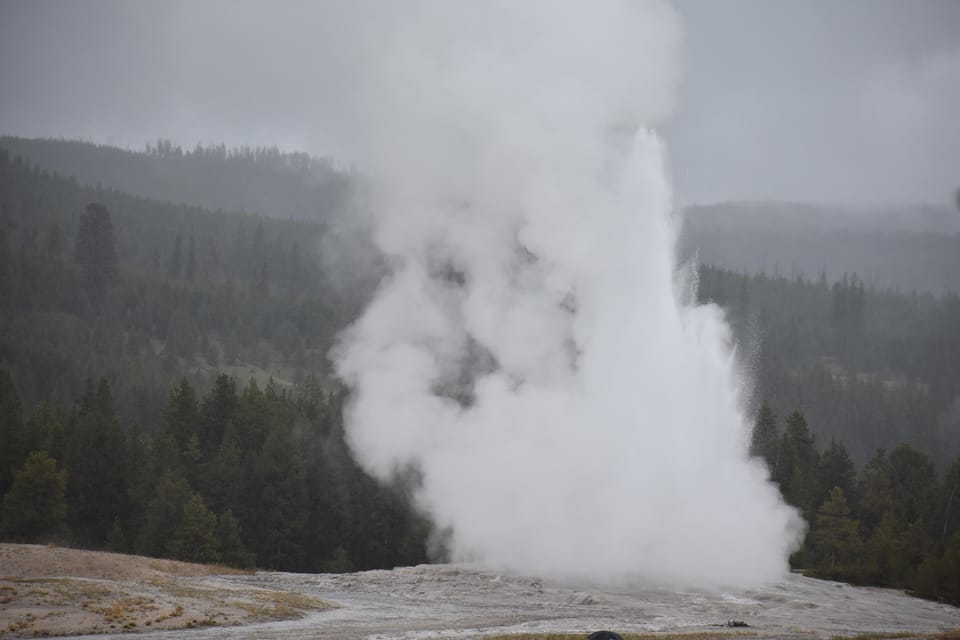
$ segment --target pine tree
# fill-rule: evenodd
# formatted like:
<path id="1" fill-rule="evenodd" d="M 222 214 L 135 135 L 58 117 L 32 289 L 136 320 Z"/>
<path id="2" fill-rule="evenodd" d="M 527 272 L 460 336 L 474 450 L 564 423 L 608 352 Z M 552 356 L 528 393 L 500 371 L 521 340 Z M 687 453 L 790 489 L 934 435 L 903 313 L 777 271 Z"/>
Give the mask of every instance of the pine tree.
<path id="1" fill-rule="evenodd" d="M 147 506 L 143 524 L 138 533 L 135 546 L 137 553 L 154 556 L 159 556 L 166 550 L 166 546 L 176 528 L 180 526 L 184 511 L 184 507 L 193 495 L 193 491 L 185 479 L 175 471 L 167 471 L 158 479 L 153 498 Z"/>
<path id="2" fill-rule="evenodd" d="M 189 562 L 210 563 L 216 562 L 220 559 L 219 544 L 217 533 L 217 518 L 199 495 L 193 494 L 183 507 L 179 523 L 173 530 L 165 549 L 165 555 L 172 558 Z"/>
<path id="3" fill-rule="evenodd" d="M 186 269 L 186 278 L 188 282 L 193 283 L 196 275 L 196 265 L 195 246 L 194 237 L 191 235 L 189 242 Z"/>
<path id="4" fill-rule="evenodd" d="M 862 542 L 859 536 L 858 524 L 851 516 L 843 490 L 834 486 L 818 511 L 815 526 L 812 532 L 812 552 L 819 561 L 816 566 L 819 574 L 834 578 L 843 576 L 849 573 L 852 566 L 857 562 L 862 546 Z"/>
<path id="5" fill-rule="evenodd" d="M 250 568 L 254 566 L 255 560 L 255 555 L 249 551 L 243 543 L 239 520 L 234 516 L 232 511 L 228 509 L 218 519 L 217 534 L 222 562 L 236 568 Z"/>
<path id="6" fill-rule="evenodd" d="M 814 515 L 816 492 L 816 476 L 819 460 L 814 438 L 802 413 L 795 411 L 787 418 L 785 431 L 780 441 L 780 461 L 774 480 L 778 482 L 785 500 L 790 504 L 800 509 L 809 521 Z"/>
<path id="7" fill-rule="evenodd" d="M 168 277 L 173 280 L 176 280 L 180 278 L 182 268 L 181 245 L 181 237 L 179 233 L 176 237 L 174 249 L 168 266 Z"/>
<path id="8" fill-rule="evenodd" d="M 104 205 L 97 203 L 91 203 L 86 206 L 85 211 L 80 217 L 76 248 L 76 260 L 80 267 L 83 281 L 96 305 L 100 303 L 107 289 L 116 277 L 118 260 L 116 250 L 113 227 L 110 214 Z"/>
<path id="9" fill-rule="evenodd" d="M 97 546 L 104 544 L 111 525 L 117 515 L 124 522 L 128 515 L 129 459 L 126 449 L 126 439 L 116 417 L 109 384 L 102 378 L 96 388 L 90 380 L 87 391 L 68 426 L 65 466 L 69 474 L 68 496 L 70 525 L 82 544 Z"/>
<path id="10" fill-rule="evenodd" d="M 829 498 L 832 488 L 839 487 L 849 503 L 856 505 L 855 492 L 855 469 L 854 464 L 845 446 L 838 439 L 833 438 L 829 447 L 822 454 L 820 460 L 818 487 L 819 494 L 817 502 L 822 503 Z"/>
<path id="11" fill-rule="evenodd" d="M 766 401 L 764 401 L 759 411 L 753 431 L 750 451 L 752 455 L 762 458 L 773 476 L 776 475 L 778 463 L 779 439 L 776 416 Z"/>
<path id="12" fill-rule="evenodd" d="M 68 509 L 65 502 L 66 472 L 56 468 L 56 462 L 45 451 L 31 452 L 21 468 L 15 472 L 13 484 L 3 497 L 3 504 L 0 513 L 0 532 L 7 538 L 22 542 L 39 542 L 52 535 L 63 534 Z"/>
<path id="13" fill-rule="evenodd" d="M 20 398 L 13 381 L 12 377 L 7 369 L 0 369 L 0 497 L 10 488 L 13 481 L 14 469 L 21 465 L 24 457 L 27 453 L 27 434 L 22 421 L 22 408 Z"/>
<path id="14" fill-rule="evenodd" d="M 200 424 L 200 413 L 199 406 L 195 391 L 184 376 L 174 388 L 170 395 L 166 406 L 161 413 L 161 430 L 172 436 L 181 452 L 186 448 L 191 436 L 196 434 Z"/>
<path id="15" fill-rule="evenodd" d="M 216 379 L 213 387 L 202 402 L 199 438 L 202 451 L 210 452 L 222 442 L 224 432 L 228 424 L 236 418 L 239 400 L 234 379 L 225 374 L 220 374 Z"/>

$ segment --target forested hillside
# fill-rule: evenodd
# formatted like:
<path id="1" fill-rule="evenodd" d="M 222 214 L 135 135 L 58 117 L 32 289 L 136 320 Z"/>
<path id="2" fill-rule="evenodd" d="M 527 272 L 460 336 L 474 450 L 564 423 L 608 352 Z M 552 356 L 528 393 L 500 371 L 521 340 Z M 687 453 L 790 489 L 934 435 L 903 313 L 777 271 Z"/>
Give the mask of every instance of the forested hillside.
<path id="1" fill-rule="evenodd" d="M 396 486 L 383 488 L 358 468 L 344 441 L 342 407 L 349 393 L 331 375 L 328 354 L 339 332 L 357 317 L 384 271 L 376 256 L 351 242 L 346 263 L 331 255 L 340 245 L 336 217 L 288 211 L 283 218 L 161 201 L 59 175 L 0 148 L 0 535 L 11 540 L 50 540 L 188 559 L 308 571 L 382 567 L 424 561 L 431 525 L 411 509 L 408 492 L 416 472 L 399 469 Z M 753 445 L 790 502 L 802 509 L 812 527 L 796 565 L 824 575 L 915 589 L 926 595 L 960 599 L 960 540 L 956 504 L 960 483 L 960 296 L 876 288 L 859 273 L 798 275 L 739 272 L 706 265 L 699 269 L 699 298 L 726 308 L 741 361 L 756 384 L 748 401 L 761 409 Z M 243 160 L 247 152 L 180 152 L 165 146 L 142 155 L 72 142 L 35 143 L 57 167 L 102 162 L 101 170 L 164 186 L 161 194 L 176 202 L 205 202 L 188 190 L 208 171 L 218 207 L 251 185 L 283 183 L 274 160 Z M 339 178 L 320 188 L 327 203 L 341 202 Z M 706 247 L 725 247 L 708 233 L 699 240 Z M 959 237 L 936 232 L 947 244 Z M 942 255 L 925 244 L 918 252 Z M 265 154 L 283 165 L 291 160 Z"/>
<path id="2" fill-rule="evenodd" d="M 770 275 L 817 280 L 823 273 L 831 284 L 854 272 L 867 287 L 909 293 L 913 290 L 938 294 L 947 292 L 960 293 L 960 212 L 952 208 L 914 207 L 868 210 L 852 210 L 808 205 L 756 202 L 752 203 L 726 203 L 709 206 L 691 207 L 684 211 L 684 227 L 680 239 L 680 256 L 685 259 L 695 256 L 699 262 L 751 274 L 763 272 Z"/>
<path id="3" fill-rule="evenodd" d="M 11 371 L 28 407 L 48 398 L 58 404 L 72 403 L 83 391 L 86 378 L 105 376 L 112 385 L 122 421 L 154 425 L 170 385 L 182 375 L 206 389 L 218 371 L 269 373 L 290 383 L 305 372 L 326 373 L 326 356 L 338 332 L 356 317 L 378 275 L 354 273 L 346 284 L 328 279 L 320 253 L 326 227 L 318 222 L 273 219 L 241 213 L 216 212 L 135 197 L 113 190 L 88 186 L 33 167 L 0 149 L 0 306 L 3 310 L 0 359 Z M 102 235 L 102 246 L 89 243 Z"/>
<path id="4" fill-rule="evenodd" d="M 815 434 L 821 439 L 840 438 L 857 461 L 863 464 L 879 448 L 890 448 L 904 441 L 926 452 L 943 465 L 960 450 L 960 295 L 905 294 L 867 288 L 856 274 L 845 275 L 831 286 L 824 277 L 814 281 L 763 274 L 748 275 L 706 266 L 700 269 L 700 301 L 713 301 L 726 308 L 743 359 L 755 382 L 754 400 L 767 399 L 776 406 L 800 409 L 808 416 Z"/>
<path id="5" fill-rule="evenodd" d="M 240 211 L 274 217 L 321 221 L 332 217 L 349 199 L 350 176 L 334 167 L 331 162 L 301 153 L 284 153 L 275 148 L 250 148 L 228 149 L 223 145 L 198 146 L 187 150 L 161 139 L 141 152 L 78 141 L 0 137 L 0 147 L 7 149 L 12 156 L 20 156 L 31 164 L 87 184 L 100 185 L 142 197 L 207 208 Z"/>

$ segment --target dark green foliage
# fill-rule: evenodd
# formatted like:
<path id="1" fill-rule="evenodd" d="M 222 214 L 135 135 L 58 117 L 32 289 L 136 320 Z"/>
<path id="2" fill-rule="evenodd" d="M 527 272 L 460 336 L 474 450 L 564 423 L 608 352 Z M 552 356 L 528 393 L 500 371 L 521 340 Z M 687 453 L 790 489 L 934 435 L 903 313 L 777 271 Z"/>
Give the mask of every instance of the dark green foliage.
<path id="1" fill-rule="evenodd" d="M 818 439 L 826 443 L 835 438 L 844 444 L 855 463 L 863 465 L 878 448 L 891 449 L 902 442 L 929 454 L 937 465 L 946 464 L 960 449 L 960 414 L 955 405 L 960 392 L 960 316 L 960 296 L 953 292 L 940 295 L 895 292 L 870 288 L 855 274 L 846 275 L 831 286 L 825 275 L 814 281 L 762 273 L 747 275 L 705 266 L 699 269 L 699 300 L 713 301 L 727 308 L 736 339 L 750 356 L 755 375 L 757 399 L 763 398 L 775 406 L 802 409 Z M 960 260 L 960 244 L 952 247 Z"/>
<path id="2" fill-rule="evenodd" d="M 162 474 L 156 484 L 154 495 L 146 507 L 145 516 L 135 543 L 135 549 L 137 553 L 156 556 L 162 554 L 167 548 L 167 542 L 179 526 L 182 518 L 185 506 L 193 494 L 189 483 L 174 470 Z"/>
<path id="3" fill-rule="evenodd" d="M 776 416 L 768 404 L 764 401 L 758 414 L 753 431 L 750 451 L 751 455 L 763 458 L 773 477 L 777 474 L 779 463 L 779 454 L 780 444 Z"/>
<path id="4" fill-rule="evenodd" d="M 812 565 L 819 574 L 837 578 L 843 578 L 855 575 L 855 565 L 858 560 L 862 545 L 859 533 L 857 521 L 850 517 L 850 511 L 843 490 L 834 486 L 817 513 L 811 544 Z"/>
<path id="5" fill-rule="evenodd" d="M 792 565 L 814 576 L 882 586 L 905 588 L 923 596 L 960 603 L 960 592 L 955 573 L 960 567 L 960 533 L 953 512 L 956 492 L 960 485 L 960 459 L 954 464 L 939 482 L 934 465 L 927 456 L 902 443 L 889 453 L 880 449 L 858 474 L 846 448 L 835 439 L 824 452 L 818 452 L 803 414 L 794 411 L 786 421 L 786 428 L 779 442 L 778 462 L 773 475 L 787 502 L 801 510 L 810 526 L 804 545 L 791 559 Z M 769 424 L 773 410 L 765 404 L 758 421 L 765 421 L 764 432 L 775 433 Z"/>
<path id="6" fill-rule="evenodd" d="M 355 570 L 348 553 L 343 546 L 337 546 L 331 556 L 322 566 L 322 571 L 330 573 L 347 573 Z"/>
<path id="7" fill-rule="evenodd" d="M 56 463 L 43 452 L 26 457 L 7 496 L 0 533 L 7 540 L 33 540 L 50 537 L 90 547 L 205 562 L 222 562 L 232 566 L 308 570 L 388 567 L 424 562 L 428 522 L 414 512 L 402 489 L 382 487 L 356 466 L 343 439 L 342 410 L 343 390 L 334 389 L 331 382 L 309 377 L 295 394 L 271 382 L 262 389 L 252 380 L 239 395 L 233 378 L 223 375 L 205 397 L 198 398 L 190 382 L 183 380 L 171 391 L 159 425 L 150 431 L 122 427 L 116 418 L 108 383 L 91 383 L 62 430 L 58 414 L 44 403 L 29 421 L 38 428 L 31 441 L 51 442 L 67 453 L 69 472 L 56 470 Z M 219 433 L 219 443 L 206 449 L 202 442 L 213 442 Z"/>
<path id="8" fill-rule="evenodd" d="M 773 478 L 779 485 L 784 498 L 791 504 L 800 508 L 806 518 L 811 520 L 816 508 L 815 502 L 817 498 L 817 483 L 816 476 L 819 464 L 819 455 L 816 449 L 814 438 L 802 413 L 794 411 L 786 420 L 786 428 L 781 438 L 780 447 L 779 463 Z"/>
<path id="9" fill-rule="evenodd" d="M 254 566 L 255 560 L 255 555 L 247 549 L 243 543 L 241 533 L 241 527 L 238 519 L 234 516 L 232 511 L 228 509 L 218 518 L 217 527 L 217 537 L 220 553 L 220 560 L 226 565 L 237 568 L 250 568 Z"/>
<path id="10" fill-rule="evenodd" d="M 10 156 L 0 167 L 0 364 L 9 370 L 24 406 L 33 407 L 47 399 L 62 408 L 84 392 L 86 379 L 93 372 L 108 379 L 118 415 L 123 423 L 156 424 L 168 387 L 185 376 L 199 391 L 208 389 L 219 367 L 266 363 L 289 382 L 296 375 L 325 374 L 330 366 L 326 356 L 338 331 L 354 320 L 377 283 L 377 273 L 360 274 L 344 287 L 324 275 L 318 250 L 327 228 L 319 222 L 272 219 L 247 214 L 208 211 L 142 199 L 46 173 Z M 67 260 L 58 258 L 65 246 L 75 249 Z M 179 235 L 179 260 L 173 260 Z M 296 243 L 296 261 L 290 256 Z"/>
<path id="11" fill-rule="evenodd" d="M 128 542 L 120 522 L 119 517 L 116 517 L 108 532 L 106 542 L 106 548 L 110 551 L 124 553 L 128 551 Z"/>
<path id="12" fill-rule="evenodd" d="M 82 281 L 93 299 L 98 304 L 102 301 L 107 289 L 116 278 L 118 261 L 113 228 L 110 213 L 104 205 L 99 203 L 89 203 L 79 219 L 76 247 L 76 260 L 80 268 Z"/>
<path id="13" fill-rule="evenodd" d="M 856 471 L 855 466 L 845 447 L 841 442 L 834 438 L 828 448 L 821 454 L 818 483 L 818 496 L 815 502 L 821 504 L 828 499 L 833 488 L 840 488 L 847 502 L 856 504 L 855 494 L 856 488 Z"/>
<path id="14" fill-rule="evenodd" d="M 98 546 L 105 544 L 108 532 L 114 519 L 119 516 L 122 522 L 129 514 L 128 489 L 130 472 L 126 438 L 115 414 L 109 385 L 104 378 L 95 386 L 90 380 L 86 392 L 67 425 L 64 465 L 69 474 L 68 496 L 70 525 L 78 540 L 87 545 Z"/>
<path id="15" fill-rule="evenodd" d="M 220 540 L 218 534 L 218 523 L 215 514 L 209 510 L 201 496 L 194 494 L 184 505 L 177 525 L 172 531 L 165 549 L 165 556 L 184 561 L 206 563 L 213 563 L 220 560 Z"/>
<path id="16" fill-rule="evenodd" d="M 14 470 L 22 461 L 28 450 L 27 434 L 22 421 L 22 409 L 20 399 L 9 371 L 5 369 L 0 369 L 0 497 L 7 492 L 13 482 Z"/>
<path id="17" fill-rule="evenodd" d="M 66 471 L 56 469 L 56 462 L 44 451 L 30 453 L 23 465 L 15 474 L 12 486 L 4 495 L 0 515 L 0 534 L 7 538 L 21 542 L 41 542 L 64 533 L 67 511 L 65 499 Z"/>

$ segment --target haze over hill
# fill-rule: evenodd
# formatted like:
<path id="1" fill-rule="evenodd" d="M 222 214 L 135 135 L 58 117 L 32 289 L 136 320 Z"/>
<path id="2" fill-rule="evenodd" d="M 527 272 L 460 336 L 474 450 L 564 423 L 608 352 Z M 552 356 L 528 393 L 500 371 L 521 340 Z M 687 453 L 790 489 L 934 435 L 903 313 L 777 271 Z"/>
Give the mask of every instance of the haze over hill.
<path id="1" fill-rule="evenodd" d="M 915 290 L 935 293 L 960 292 L 960 212 L 947 207 L 917 206 L 845 208 L 811 204 L 772 202 L 733 202 L 706 206 L 689 207 L 683 211 L 684 223 L 679 242 L 679 256 L 749 274 L 763 272 L 807 279 L 817 279 L 824 275 L 831 284 L 846 275 L 857 274 L 869 288 L 909 291 Z"/>
<path id="2" fill-rule="evenodd" d="M 833 207 L 814 203 L 761 202 L 757 201 L 686 207 L 682 212 L 678 254 L 681 262 L 694 257 L 701 262 L 751 274 L 763 272 L 816 279 L 824 272 L 830 284 L 854 272 L 872 288 L 927 291 L 935 294 L 960 291 L 960 212 L 944 206 Z M 370 229 L 355 196 L 362 176 L 339 168 L 331 162 L 302 153 L 284 153 L 274 149 L 229 149 L 220 144 L 185 151 L 163 140 L 141 152 L 79 141 L 34 139 L 0 136 L 0 146 L 37 166 L 92 185 L 98 184 L 144 197 L 213 209 L 244 211 L 270 216 L 327 222 L 337 232 L 340 258 L 350 254 L 356 269 L 379 260 L 368 237 Z"/>

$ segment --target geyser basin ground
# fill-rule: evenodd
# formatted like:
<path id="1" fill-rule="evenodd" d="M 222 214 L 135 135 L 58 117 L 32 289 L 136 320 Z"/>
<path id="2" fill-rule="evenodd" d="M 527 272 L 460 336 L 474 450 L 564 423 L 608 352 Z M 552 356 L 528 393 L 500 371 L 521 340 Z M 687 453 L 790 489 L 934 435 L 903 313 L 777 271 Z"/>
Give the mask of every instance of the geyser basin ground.
<path id="1" fill-rule="evenodd" d="M 466 566 L 433 565 L 349 574 L 319 574 L 259 573 L 249 576 L 219 576 L 225 587 L 242 585 L 272 588 L 317 597 L 340 607 L 315 613 L 299 620 L 242 627 L 209 628 L 177 632 L 178 637 L 190 639 L 234 638 L 290 640 L 372 638 L 379 640 L 474 638 L 499 634 L 559 632 L 583 632 L 605 628 L 626 632 L 698 633 L 727 631 L 713 626 L 734 619 L 746 621 L 752 628 L 730 631 L 730 637 L 775 638 L 824 638 L 868 632 L 921 633 L 960 627 L 960 609 L 911 597 L 892 590 L 858 587 L 790 575 L 778 584 L 752 590 L 725 592 L 672 591 L 637 588 L 611 589 L 577 589 L 532 577 L 512 577 Z M 171 638 L 165 633 L 136 633 L 131 638 Z"/>

